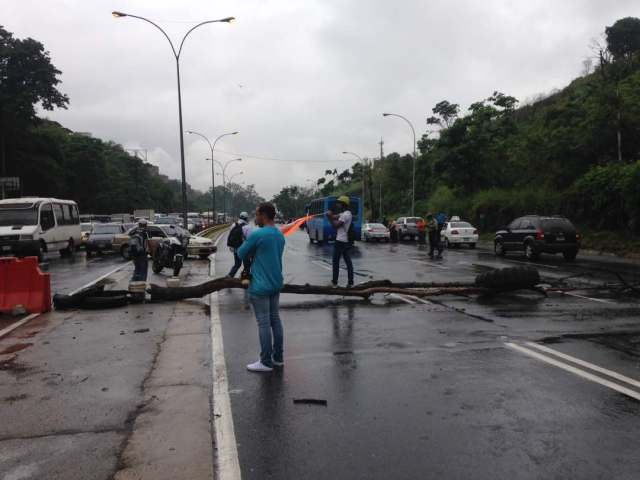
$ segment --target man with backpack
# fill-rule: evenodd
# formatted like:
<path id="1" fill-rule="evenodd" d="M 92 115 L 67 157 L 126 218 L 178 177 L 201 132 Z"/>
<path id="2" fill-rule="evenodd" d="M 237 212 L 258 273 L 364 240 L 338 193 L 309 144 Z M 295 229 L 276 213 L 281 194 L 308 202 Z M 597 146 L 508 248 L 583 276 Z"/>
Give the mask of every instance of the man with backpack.
<path id="1" fill-rule="evenodd" d="M 350 255 L 350 250 L 355 240 L 354 228 L 352 223 L 353 217 L 349 208 L 350 200 L 348 196 L 344 195 L 338 198 L 335 206 L 336 212 L 328 211 L 326 214 L 330 222 L 336 230 L 336 238 L 334 244 L 332 263 L 333 270 L 332 285 L 335 289 L 338 285 L 340 263 L 340 258 L 343 257 L 347 268 L 348 281 L 347 288 L 352 287 L 354 283 L 354 273 L 353 266 Z"/>
<path id="2" fill-rule="evenodd" d="M 131 281 L 136 282 L 141 281 L 146 283 L 148 272 L 148 246 L 149 234 L 147 228 L 147 220 L 143 218 L 138 221 L 138 226 L 130 236 L 129 245 L 129 255 L 133 262 L 134 266 L 134 273 Z"/>
<path id="3" fill-rule="evenodd" d="M 227 276 L 233 278 L 236 274 L 240 267 L 244 264 L 243 274 L 248 274 L 251 266 L 251 257 L 246 257 L 244 261 L 237 255 L 239 249 L 251 232 L 251 227 L 248 223 L 248 212 L 241 212 L 238 221 L 235 222 L 228 236 L 227 245 L 233 253 L 234 257 L 234 264 Z"/>

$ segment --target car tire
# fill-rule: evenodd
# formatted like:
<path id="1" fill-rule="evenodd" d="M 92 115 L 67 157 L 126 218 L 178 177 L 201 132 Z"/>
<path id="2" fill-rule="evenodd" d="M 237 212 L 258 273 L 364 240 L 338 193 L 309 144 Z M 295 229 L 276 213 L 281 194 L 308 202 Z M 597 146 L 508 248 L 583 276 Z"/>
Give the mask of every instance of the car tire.
<path id="1" fill-rule="evenodd" d="M 476 286 L 493 290 L 514 290 L 532 288 L 540 283 L 540 276 L 538 270 L 532 267 L 514 267 L 492 270 L 481 274 L 476 277 L 475 282 Z"/>
<path id="2" fill-rule="evenodd" d="M 530 241 L 529 241 L 525 243 L 524 248 L 525 256 L 527 260 L 534 261 L 538 259 L 540 255 L 540 254 L 535 248 L 532 242 Z"/>
<path id="3" fill-rule="evenodd" d="M 476 243 L 470 243 L 469 246 L 470 249 L 475 249 L 476 247 Z"/>
<path id="4" fill-rule="evenodd" d="M 43 241 L 41 241 L 37 252 L 36 255 L 40 264 L 41 263 L 44 261 L 44 255 L 46 251 L 46 243 L 45 245 Z"/>
<path id="5" fill-rule="evenodd" d="M 389 243 L 390 241 L 390 239 L 389 238 L 385 238 L 384 241 L 385 243 Z"/>
<path id="6" fill-rule="evenodd" d="M 574 261 L 578 253 L 578 250 L 571 250 L 563 252 L 563 256 L 565 260 L 565 261 L 570 262 Z"/>
<path id="7" fill-rule="evenodd" d="M 494 242 L 494 252 L 496 256 L 504 257 L 506 255 L 507 251 L 502 241 L 498 240 Z"/>
<path id="8" fill-rule="evenodd" d="M 131 260 L 129 253 L 129 250 L 128 245 L 124 244 L 120 249 L 120 254 L 124 260 Z"/>

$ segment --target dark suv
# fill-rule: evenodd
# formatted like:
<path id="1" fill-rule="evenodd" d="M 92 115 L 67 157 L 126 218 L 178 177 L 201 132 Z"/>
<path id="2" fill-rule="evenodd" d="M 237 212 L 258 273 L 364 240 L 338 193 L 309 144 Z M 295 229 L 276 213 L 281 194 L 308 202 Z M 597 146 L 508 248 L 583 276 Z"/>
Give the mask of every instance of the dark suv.
<path id="1" fill-rule="evenodd" d="M 566 261 L 574 261 L 580 248 L 580 235 L 574 226 L 567 218 L 559 216 L 545 216 L 529 215 L 516 219 L 503 229 L 496 232 L 494 243 L 494 250 L 496 255 L 503 256 L 509 251 L 524 251 L 526 258 L 530 260 L 536 260 L 541 253 L 562 253 Z"/>

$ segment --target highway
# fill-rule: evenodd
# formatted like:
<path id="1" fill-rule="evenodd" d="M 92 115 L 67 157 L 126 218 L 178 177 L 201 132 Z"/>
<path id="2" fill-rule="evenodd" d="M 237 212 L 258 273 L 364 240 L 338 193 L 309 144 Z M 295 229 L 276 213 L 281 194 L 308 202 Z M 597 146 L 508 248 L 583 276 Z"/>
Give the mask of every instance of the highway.
<path id="1" fill-rule="evenodd" d="M 285 367 L 270 374 L 249 373 L 244 366 L 258 358 L 257 325 L 242 290 L 227 290 L 203 299 L 173 303 L 133 305 L 121 310 L 48 312 L 0 339 L 0 400 L 4 420 L 0 426 L 0 479 L 62 478 L 66 479 L 191 478 L 224 478 L 325 479 L 428 478 L 439 479 L 636 478 L 640 463 L 640 366 L 640 298 L 632 295 L 619 296 L 613 289 L 593 290 L 594 285 L 620 285 L 618 274 L 630 282 L 640 279 L 637 263 L 583 254 L 572 264 L 559 257 L 543 256 L 537 264 L 545 284 L 564 282 L 575 289 L 564 292 L 516 292 L 490 297 L 441 297 L 426 299 L 403 295 L 376 296 L 370 301 L 333 297 L 282 295 L 281 312 L 285 327 Z M 414 244 L 359 244 L 354 255 L 357 282 L 386 278 L 399 281 L 471 281 L 482 271 L 528 263 L 518 255 L 498 259 L 487 249 L 446 251 L 442 260 L 430 260 L 425 249 Z M 80 253 L 73 259 L 46 258 L 55 292 L 70 292 L 121 267 L 108 277 L 113 287 L 126 285 L 131 267 L 115 255 L 88 260 Z M 284 263 L 286 283 L 329 284 L 331 245 L 311 245 L 302 231 L 287 238 Z M 183 277 L 186 284 L 226 274 L 233 258 L 221 247 L 213 262 L 189 260 Z M 163 282 L 165 277 L 152 275 L 150 281 Z M 293 403 L 306 398 L 317 403 Z"/>

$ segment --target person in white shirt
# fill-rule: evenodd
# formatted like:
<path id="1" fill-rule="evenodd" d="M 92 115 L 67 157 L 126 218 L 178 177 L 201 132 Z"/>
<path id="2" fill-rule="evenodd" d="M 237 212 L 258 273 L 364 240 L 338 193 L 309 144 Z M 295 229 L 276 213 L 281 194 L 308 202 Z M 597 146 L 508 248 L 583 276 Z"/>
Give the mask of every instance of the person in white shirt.
<path id="1" fill-rule="evenodd" d="M 348 196 L 343 195 L 337 199 L 336 206 L 342 211 L 339 213 L 327 212 L 326 215 L 336 230 L 336 239 L 334 243 L 334 247 L 332 263 L 333 271 L 332 284 L 335 289 L 338 285 L 340 258 L 343 257 L 347 268 L 348 283 L 346 287 L 352 287 L 354 283 L 354 273 L 352 261 L 350 255 L 350 250 L 352 246 L 353 240 L 350 236 L 350 228 L 352 225 L 353 216 L 349 208 L 350 201 Z"/>

